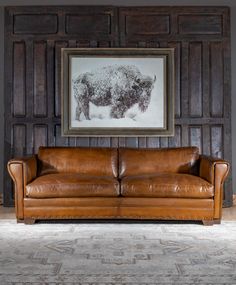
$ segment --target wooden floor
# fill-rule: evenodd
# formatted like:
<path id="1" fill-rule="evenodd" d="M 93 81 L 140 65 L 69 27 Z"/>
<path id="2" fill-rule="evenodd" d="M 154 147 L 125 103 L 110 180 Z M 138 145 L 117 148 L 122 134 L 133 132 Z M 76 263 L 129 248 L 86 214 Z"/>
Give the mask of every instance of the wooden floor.
<path id="1" fill-rule="evenodd" d="M 229 208 L 224 208 L 223 211 L 223 216 L 222 220 L 229 221 L 236 221 L 236 199 L 234 199 L 234 206 Z M 0 206 L 0 219 L 15 219 L 15 215 L 14 208 L 8 208 Z"/>

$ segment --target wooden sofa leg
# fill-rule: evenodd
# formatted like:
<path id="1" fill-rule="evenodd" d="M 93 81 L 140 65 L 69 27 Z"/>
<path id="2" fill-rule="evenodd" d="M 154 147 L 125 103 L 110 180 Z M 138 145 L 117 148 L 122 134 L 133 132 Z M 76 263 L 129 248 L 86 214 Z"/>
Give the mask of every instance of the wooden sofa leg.
<path id="1" fill-rule="evenodd" d="M 203 225 L 206 226 L 213 226 L 214 222 L 214 220 L 202 220 Z"/>
<path id="2" fill-rule="evenodd" d="M 35 223 L 36 220 L 31 218 L 26 218 L 25 220 L 24 218 L 24 223 L 27 225 L 31 225 Z"/>

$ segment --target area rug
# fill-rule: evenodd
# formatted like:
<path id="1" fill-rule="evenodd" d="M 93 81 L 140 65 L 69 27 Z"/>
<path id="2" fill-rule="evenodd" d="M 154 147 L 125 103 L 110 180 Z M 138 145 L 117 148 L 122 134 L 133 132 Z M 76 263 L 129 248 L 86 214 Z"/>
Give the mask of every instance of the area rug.
<path id="1" fill-rule="evenodd" d="M 37 223 L 33 225 L 16 224 L 14 220 L 0 220 L 0 285 L 11 284 L 79 284 L 88 285 L 107 284 L 111 285 L 128 284 L 230 284 L 236 284 L 236 222 L 224 222 L 220 225 L 208 226 L 195 223 L 145 222 L 77 222 Z"/>

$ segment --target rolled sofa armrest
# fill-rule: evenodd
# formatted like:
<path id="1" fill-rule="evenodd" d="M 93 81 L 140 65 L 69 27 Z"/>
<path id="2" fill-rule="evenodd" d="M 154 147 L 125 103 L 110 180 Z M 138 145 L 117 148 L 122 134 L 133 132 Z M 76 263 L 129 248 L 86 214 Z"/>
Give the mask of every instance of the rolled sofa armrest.
<path id="1" fill-rule="evenodd" d="M 223 192 L 223 184 L 229 172 L 230 166 L 228 162 L 222 159 L 212 157 L 208 156 L 200 155 L 200 163 L 199 176 L 202 178 L 206 180 L 213 185 L 214 185 L 214 218 L 217 219 L 221 219 L 222 210 Z"/>
<path id="2" fill-rule="evenodd" d="M 199 173 L 200 177 L 206 180 L 210 183 L 214 185 L 217 181 L 216 182 L 216 178 L 220 180 L 222 184 L 225 180 L 228 174 L 230 166 L 228 162 L 222 159 L 216 158 L 209 156 L 200 155 L 200 169 Z M 217 173 L 217 178 L 216 176 Z"/>
<path id="3" fill-rule="evenodd" d="M 23 201 L 25 194 L 25 186 L 35 178 L 36 178 L 37 174 L 37 160 L 35 155 L 30 157 L 16 158 L 10 160 L 7 165 L 8 171 L 14 183 L 15 193 L 15 204 L 16 216 L 18 220 L 20 220 L 24 219 L 23 206 Z"/>

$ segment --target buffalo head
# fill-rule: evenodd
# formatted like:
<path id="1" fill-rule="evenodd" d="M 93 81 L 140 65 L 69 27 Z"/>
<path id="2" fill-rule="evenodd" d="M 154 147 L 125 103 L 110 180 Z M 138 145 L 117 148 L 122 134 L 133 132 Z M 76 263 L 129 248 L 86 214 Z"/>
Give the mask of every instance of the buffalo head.
<path id="1" fill-rule="evenodd" d="M 156 76 L 155 75 L 153 79 L 149 76 L 145 76 L 137 78 L 136 78 L 135 82 L 136 84 L 136 85 L 132 87 L 136 90 L 139 100 L 138 98 L 138 105 L 141 111 L 144 112 L 146 111 L 149 105 L 151 97 L 151 93 L 154 87 L 154 84 L 156 80 Z"/>

